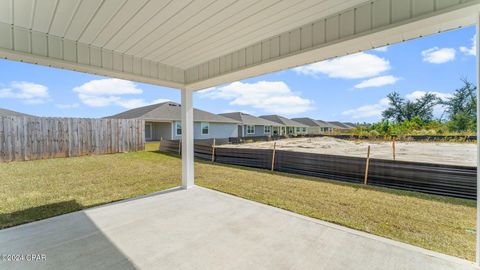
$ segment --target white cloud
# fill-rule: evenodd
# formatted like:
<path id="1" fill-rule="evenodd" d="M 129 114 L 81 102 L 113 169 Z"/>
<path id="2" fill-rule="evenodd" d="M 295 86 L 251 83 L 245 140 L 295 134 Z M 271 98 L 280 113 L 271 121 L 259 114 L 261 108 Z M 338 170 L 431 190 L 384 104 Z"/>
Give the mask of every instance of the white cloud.
<path id="1" fill-rule="evenodd" d="M 236 82 L 213 89 L 213 88 L 203 90 L 198 92 L 203 97 L 214 99 L 219 99 L 230 100 L 229 105 L 245 106 L 249 106 L 255 109 L 259 109 L 267 113 L 280 114 L 296 114 L 305 112 L 312 109 L 313 101 L 301 97 L 290 89 L 287 84 L 281 81 L 260 81 L 255 83 L 250 83 Z"/>
<path id="2" fill-rule="evenodd" d="M 7 87 L 0 89 L 0 98 L 9 98 L 18 99 L 22 100 L 24 104 L 41 104 L 50 101 L 50 95 L 49 97 L 48 87 L 43 85 L 30 82 L 22 81 L 17 82 L 11 82 L 9 87 Z"/>
<path id="3" fill-rule="evenodd" d="M 75 87 L 74 90 L 76 92 L 88 95 L 103 96 L 108 96 L 130 94 L 142 94 L 143 90 L 139 89 L 133 82 L 119 79 L 102 79 L 98 80 L 93 80 L 86 83 L 78 87 Z"/>
<path id="4" fill-rule="evenodd" d="M 74 103 L 70 104 L 56 104 L 55 106 L 60 109 L 70 109 L 77 108 L 81 105 L 78 103 Z"/>
<path id="5" fill-rule="evenodd" d="M 380 47 L 373 49 L 374 51 L 383 52 L 387 52 L 388 50 L 388 46 L 382 46 L 384 47 Z"/>
<path id="6" fill-rule="evenodd" d="M 422 97 L 427 93 L 431 93 L 436 95 L 439 98 L 443 100 L 445 100 L 452 97 L 452 94 L 433 91 L 424 91 L 418 90 L 405 95 L 406 100 L 414 101 Z"/>
<path id="7" fill-rule="evenodd" d="M 374 104 L 364 105 L 357 108 L 352 109 L 348 110 L 342 112 L 342 115 L 349 116 L 353 119 L 358 119 L 373 118 L 380 119 L 384 110 L 388 108 L 389 103 L 389 99 L 385 97 Z M 405 95 L 405 99 L 412 101 L 416 100 L 428 92 L 426 91 L 414 91 Z M 433 91 L 427 91 L 434 94 L 441 99 L 444 100 L 452 96 L 452 94 Z M 433 114 L 437 117 L 441 116 L 444 111 L 444 107 L 440 105 L 435 105 Z"/>
<path id="8" fill-rule="evenodd" d="M 165 99 L 159 99 L 149 102 L 142 98 L 125 98 L 124 95 L 138 95 L 143 93 L 142 89 L 138 88 L 136 84 L 130 81 L 118 79 L 101 79 L 99 80 L 93 80 L 86 83 L 73 89 L 78 95 L 81 102 L 90 107 L 102 107 L 115 105 L 130 109 L 157 103 L 169 101 Z"/>
<path id="9" fill-rule="evenodd" d="M 434 94 L 439 98 L 444 101 L 452 97 L 452 94 L 433 91 L 424 91 L 418 90 L 413 92 L 406 95 L 405 96 L 406 100 L 414 101 L 420 98 L 426 94 L 426 93 L 430 93 Z M 445 110 L 445 106 L 439 104 L 434 106 L 433 111 L 433 115 L 436 117 L 441 117 Z"/>
<path id="10" fill-rule="evenodd" d="M 390 69 L 391 67 L 389 61 L 385 59 L 372 54 L 360 52 L 358 53 L 341 57 L 312 64 L 293 69 L 298 73 L 307 75 L 316 76 L 319 74 L 324 74 L 332 78 L 355 79 L 366 78 L 376 76 Z"/>
<path id="11" fill-rule="evenodd" d="M 476 56 L 476 35 L 474 35 L 474 37 L 472 39 L 472 43 L 471 47 L 465 47 L 463 46 L 459 48 L 461 52 L 465 54 L 465 55 Z"/>
<path id="12" fill-rule="evenodd" d="M 151 104 L 155 104 L 167 102 L 172 101 L 169 99 L 156 99 L 152 101 Z"/>
<path id="13" fill-rule="evenodd" d="M 423 61 L 435 64 L 439 64 L 448 62 L 454 60 L 456 55 L 456 50 L 452 48 L 442 48 L 434 47 L 427 50 L 422 51 L 421 54 L 423 58 Z"/>
<path id="14" fill-rule="evenodd" d="M 373 117 L 380 118 L 383 111 L 388 107 L 389 103 L 389 102 L 388 98 L 383 98 L 376 103 L 367 105 L 361 106 L 357 108 L 348 110 L 342 112 L 342 115 L 349 116 L 353 119 L 358 119 L 369 118 Z"/>
<path id="15" fill-rule="evenodd" d="M 386 75 L 388 76 L 382 76 L 371 78 L 372 79 L 365 80 L 354 86 L 355 88 L 359 89 L 371 87 L 379 87 L 387 85 L 392 85 L 396 83 L 401 78 L 390 75 Z"/>

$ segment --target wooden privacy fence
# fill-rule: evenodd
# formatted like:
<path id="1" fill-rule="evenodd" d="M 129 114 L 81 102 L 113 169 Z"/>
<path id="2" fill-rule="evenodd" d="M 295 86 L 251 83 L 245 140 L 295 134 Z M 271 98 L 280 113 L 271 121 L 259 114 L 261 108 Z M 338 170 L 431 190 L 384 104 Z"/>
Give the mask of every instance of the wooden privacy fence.
<path id="1" fill-rule="evenodd" d="M 256 149 L 216 147 L 214 153 L 214 161 L 227 164 L 238 165 L 304 175 L 355 183 L 365 183 L 366 169 L 366 158 L 300 152 L 269 149 Z M 370 158 L 368 166 L 368 185 L 378 186 L 468 199 L 476 199 L 476 167 L 450 165 L 376 159 Z M 212 160 L 212 146 L 205 142 L 195 142 L 195 157 L 204 160 Z M 178 154 L 179 141 L 162 141 L 160 149 L 162 151 Z M 170 151 L 174 148 L 178 151 Z M 217 140 L 216 145 L 220 144 Z"/>
<path id="2" fill-rule="evenodd" d="M 94 119 L 72 118 L 44 118 L 22 117 L 0 117 L 0 162 L 43 159 L 62 157 L 67 157 L 98 154 L 105 154 L 123 152 L 136 151 L 144 149 L 144 121 L 133 119 Z"/>

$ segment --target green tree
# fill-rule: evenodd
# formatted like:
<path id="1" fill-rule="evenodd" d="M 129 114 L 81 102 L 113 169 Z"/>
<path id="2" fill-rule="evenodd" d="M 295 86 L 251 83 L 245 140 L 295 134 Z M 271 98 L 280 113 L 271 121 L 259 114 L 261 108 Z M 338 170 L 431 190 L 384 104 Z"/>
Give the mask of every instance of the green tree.
<path id="1" fill-rule="evenodd" d="M 389 101 L 389 106 L 382 114 L 384 120 L 391 120 L 395 122 L 400 123 L 407 121 L 410 121 L 414 119 L 418 119 L 423 122 L 430 122 L 433 118 L 433 110 L 434 106 L 438 104 L 439 100 L 435 94 L 430 93 L 426 93 L 421 97 L 413 101 L 407 100 L 401 97 L 398 92 L 393 92 L 389 94 L 388 93 L 387 97 Z"/>
<path id="2" fill-rule="evenodd" d="M 456 131 L 476 130 L 477 113 L 476 112 L 476 86 L 471 83 L 468 80 L 464 79 L 462 81 L 464 84 L 462 88 L 456 89 L 451 98 L 444 101 L 442 103 L 446 108 L 446 112 L 448 115 L 449 121 L 448 125 L 451 130 Z"/>

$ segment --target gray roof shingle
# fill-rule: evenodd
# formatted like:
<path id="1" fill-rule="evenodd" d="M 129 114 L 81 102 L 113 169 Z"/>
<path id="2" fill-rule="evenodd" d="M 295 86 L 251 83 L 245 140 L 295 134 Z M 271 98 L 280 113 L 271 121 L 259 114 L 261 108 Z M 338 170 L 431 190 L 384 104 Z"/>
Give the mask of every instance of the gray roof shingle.
<path id="1" fill-rule="evenodd" d="M 9 116 L 26 117 L 37 117 L 35 116 L 18 112 L 10 110 L 0 108 L 0 116 Z"/>
<path id="2" fill-rule="evenodd" d="M 330 121 L 327 123 L 329 123 L 337 127 L 337 128 L 344 129 L 350 129 L 354 128 L 338 121 Z"/>
<path id="3" fill-rule="evenodd" d="M 239 122 L 244 125 L 254 125 L 273 126 L 278 126 L 279 124 L 275 122 L 269 121 L 269 120 L 258 117 L 248 114 L 240 112 L 231 112 L 233 113 L 228 113 L 218 114 L 235 120 Z"/>
<path id="4" fill-rule="evenodd" d="M 295 118 L 291 119 L 293 120 L 311 127 L 334 127 L 334 126 L 324 121 L 320 120 L 316 120 L 309 118 L 305 117 L 303 118 Z"/>
<path id="5" fill-rule="evenodd" d="M 262 115 L 264 116 L 260 116 L 260 118 L 266 119 L 270 121 L 275 122 L 282 125 L 286 126 L 297 127 L 309 127 L 306 125 L 289 119 L 282 116 L 276 115 Z"/>
<path id="6" fill-rule="evenodd" d="M 132 119 L 140 119 L 154 121 L 181 121 L 181 105 L 177 103 L 173 102 L 165 102 L 163 103 L 155 104 L 137 108 L 133 109 L 114 115 L 105 118 Z M 239 123 L 236 120 L 197 109 L 194 109 L 194 122 L 230 123 Z"/>

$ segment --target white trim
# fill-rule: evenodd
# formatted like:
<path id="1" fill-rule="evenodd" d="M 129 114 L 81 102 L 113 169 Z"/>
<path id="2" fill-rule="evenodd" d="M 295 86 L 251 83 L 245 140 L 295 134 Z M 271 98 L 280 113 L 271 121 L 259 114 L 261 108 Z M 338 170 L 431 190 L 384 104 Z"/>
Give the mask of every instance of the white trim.
<path id="1" fill-rule="evenodd" d="M 211 123 L 207 122 L 202 122 L 200 123 L 201 135 L 209 135 L 210 126 L 209 124 Z M 203 130 L 205 124 L 207 128 L 207 133 L 203 133 Z"/>
<path id="2" fill-rule="evenodd" d="M 272 132 L 272 126 L 264 126 L 264 134 L 271 134 Z M 266 128 L 269 127 L 269 131 L 267 133 Z"/>
<path id="3" fill-rule="evenodd" d="M 246 131 L 247 135 L 251 135 L 255 134 L 255 125 L 246 125 Z M 253 132 L 250 133 L 248 129 L 248 127 L 253 127 Z"/>
<path id="4" fill-rule="evenodd" d="M 175 121 L 174 124 L 174 135 L 177 136 L 182 136 L 183 132 L 182 127 L 182 123 L 178 121 Z M 181 133 L 180 134 L 178 133 L 177 124 L 180 124 L 180 129 Z"/>
<path id="5" fill-rule="evenodd" d="M 480 143 L 478 140 L 480 137 L 480 105 L 479 107 L 480 101 L 480 89 L 479 91 L 480 83 L 480 13 L 477 13 L 476 20 L 476 50 L 477 86 L 476 95 L 477 95 L 477 202 L 476 233 L 476 263 L 477 267 L 480 267 L 480 198 Z"/>
<path id="6" fill-rule="evenodd" d="M 181 143 L 182 155 L 181 153 L 182 161 L 182 186 L 185 190 L 194 186 L 194 135 L 193 128 L 194 130 L 193 109 L 193 91 L 185 89 L 181 89 L 181 115 L 182 139 Z"/>

